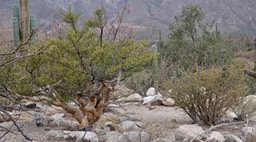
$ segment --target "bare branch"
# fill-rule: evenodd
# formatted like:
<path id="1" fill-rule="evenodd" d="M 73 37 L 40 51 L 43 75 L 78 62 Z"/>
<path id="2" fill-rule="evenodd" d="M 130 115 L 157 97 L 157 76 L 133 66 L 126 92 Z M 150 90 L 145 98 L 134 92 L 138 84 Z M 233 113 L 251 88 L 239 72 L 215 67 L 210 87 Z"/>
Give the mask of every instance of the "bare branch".
<path id="1" fill-rule="evenodd" d="M 35 56 L 41 54 L 45 51 L 46 48 L 43 46 L 36 52 L 25 56 L 15 57 L 7 61 L 1 63 L 0 61 L 0 67 L 3 66 L 11 64 L 19 60 L 20 60 L 30 57 Z M 13 54 L 17 52 L 17 50 L 12 51 L 14 52 L 7 53 L 4 55 L 9 55 Z M 47 47 L 51 44 L 49 44 L 45 47 Z"/>
<path id="2" fill-rule="evenodd" d="M 19 117 L 17 120 L 13 120 L 15 119 L 8 113 L 4 110 L 0 108 L 0 112 L 1 112 L 5 114 L 9 117 L 10 117 L 12 122 L 14 125 L 22 135 L 25 139 L 32 142 L 32 139 L 25 135 L 18 125 L 17 122 L 19 119 Z M 6 135 L 6 134 L 10 132 L 10 128 L 4 135 L 0 137 L 0 139 Z"/>
<path id="3" fill-rule="evenodd" d="M 22 47 L 25 45 L 29 44 L 29 42 L 34 35 L 36 34 L 36 30 L 33 30 L 31 34 L 29 36 L 26 41 L 22 43 L 16 48 L 12 51 L 8 53 L 6 53 L 0 54 L 0 56 L 4 56 L 11 55 L 17 53 L 20 49 Z"/>

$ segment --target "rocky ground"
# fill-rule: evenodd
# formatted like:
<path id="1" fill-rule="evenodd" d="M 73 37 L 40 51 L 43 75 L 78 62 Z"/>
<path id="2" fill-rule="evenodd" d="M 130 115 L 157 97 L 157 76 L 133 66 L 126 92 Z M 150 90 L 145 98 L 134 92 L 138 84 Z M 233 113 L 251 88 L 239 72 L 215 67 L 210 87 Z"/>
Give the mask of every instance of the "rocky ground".
<path id="1" fill-rule="evenodd" d="M 50 107 L 46 105 L 38 102 L 36 108 L 19 110 L 13 111 L 12 114 L 17 120 L 17 124 L 24 134 L 33 140 L 33 142 L 53 142 L 64 141 L 68 142 L 75 141 L 82 141 L 82 139 L 87 139 L 87 141 L 96 142 L 96 141 L 103 142 L 184 142 L 189 141 L 193 138 L 197 141 L 206 141 L 210 142 L 214 141 L 227 142 L 243 142 L 246 135 L 246 142 L 256 142 L 256 118 L 252 118 L 246 126 L 246 123 L 234 122 L 226 124 L 220 124 L 219 127 L 210 127 L 202 123 L 194 124 L 190 118 L 185 114 L 183 110 L 176 106 L 168 105 L 170 106 L 159 105 L 153 106 L 148 103 L 144 103 L 148 98 L 158 98 L 157 95 L 153 97 L 141 97 L 136 96 L 132 102 L 129 97 L 124 98 L 117 101 L 110 102 L 105 112 L 99 122 L 95 126 L 93 132 L 75 131 L 69 126 L 77 124 L 74 119 L 60 108 L 54 107 Z M 27 141 L 12 122 L 4 122 L 0 124 L 0 142 L 25 142 Z M 37 116 L 44 117 L 46 122 L 42 122 L 42 126 L 36 126 Z M 24 102 L 24 107 L 28 104 L 33 102 Z M 4 128 L 8 128 L 9 132 Z"/>

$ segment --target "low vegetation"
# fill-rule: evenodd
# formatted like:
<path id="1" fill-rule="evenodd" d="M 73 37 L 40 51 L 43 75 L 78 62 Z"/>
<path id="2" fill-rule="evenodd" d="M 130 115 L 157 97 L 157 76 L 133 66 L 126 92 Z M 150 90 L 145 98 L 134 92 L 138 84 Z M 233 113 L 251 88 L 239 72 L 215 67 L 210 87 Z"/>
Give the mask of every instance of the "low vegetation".
<path id="1" fill-rule="evenodd" d="M 238 59 L 228 66 L 224 67 L 214 67 L 206 69 L 199 69 L 194 72 L 186 72 L 182 73 L 180 78 L 175 81 L 172 80 L 167 82 L 167 88 L 172 88 L 168 92 L 171 98 L 174 98 L 176 102 L 191 118 L 195 122 L 200 120 L 204 121 L 207 125 L 214 125 L 225 115 L 225 111 L 232 107 L 239 105 L 241 97 L 247 96 L 247 86 L 244 81 L 245 77 L 243 73 L 243 68 L 245 68 L 247 64 L 245 60 Z"/>
<path id="2" fill-rule="evenodd" d="M 74 115 L 74 117 L 79 123 L 79 129 L 83 129 L 88 125 L 94 124 L 99 119 L 107 105 L 111 92 L 115 91 L 116 87 L 121 81 L 125 82 L 126 86 L 144 95 L 146 90 L 153 85 L 160 92 L 168 91 L 167 97 L 173 98 L 176 102 L 191 118 L 195 122 L 201 120 L 210 125 L 216 125 L 220 117 L 229 109 L 239 105 L 245 96 L 251 93 L 255 93 L 255 81 L 244 75 L 244 69 L 253 69 L 254 60 L 252 44 L 249 38 L 243 39 L 237 45 L 237 40 L 222 35 L 215 22 L 209 23 L 204 22 L 204 14 L 202 10 L 199 6 L 194 5 L 186 7 L 182 10 L 181 14 L 175 17 L 175 22 L 170 25 L 168 41 L 162 41 L 161 35 L 157 44 L 159 51 L 156 55 L 151 52 L 151 45 L 149 41 L 139 40 L 129 35 L 119 35 L 120 25 L 122 21 L 122 15 L 117 16 L 117 25 L 107 25 L 109 24 L 103 9 L 96 9 L 93 17 L 84 21 L 80 20 L 79 14 L 74 13 L 70 10 L 64 11 L 53 20 L 63 25 L 56 25 L 56 27 L 63 27 L 51 32 L 55 33 L 51 37 L 39 38 L 35 38 L 34 44 L 22 43 L 20 46 L 26 45 L 29 49 L 26 55 L 20 55 L 20 48 L 0 48 L 0 97 L 4 97 L 13 102 L 17 102 L 21 99 L 27 99 L 35 101 L 47 101 L 49 104 L 61 107 L 66 111 Z M 250 108 L 250 112 L 245 112 L 246 104 L 240 108 L 236 108 L 239 117 L 244 120 L 246 114 L 254 115 L 256 111 L 254 108 Z M 76 97 L 77 106 L 72 106 L 68 102 Z M 152 63 L 153 59 L 155 68 L 158 64 L 158 70 L 152 70 Z M 153 82 L 153 73 L 158 77 L 156 83 Z M 37 100 L 32 97 L 37 95 Z"/>

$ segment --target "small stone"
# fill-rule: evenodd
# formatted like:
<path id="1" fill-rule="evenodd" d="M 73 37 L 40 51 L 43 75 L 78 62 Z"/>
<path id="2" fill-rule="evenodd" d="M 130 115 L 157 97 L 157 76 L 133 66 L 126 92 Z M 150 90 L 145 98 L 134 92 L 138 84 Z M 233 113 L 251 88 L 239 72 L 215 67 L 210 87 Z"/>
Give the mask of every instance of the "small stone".
<path id="1" fill-rule="evenodd" d="M 119 137 L 120 142 L 150 142 L 150 135 L 148 133 L 141 131 L 142 132 L 136 131 L 131 131 L 129 132 L 124 132 L 120 138 Z"/>
<path id="2" fill-rule="evenodd" d="M 175 101 L 171 98 L 168 98 L 163 101 L 162 102 L 163 105 L 166 106 L 174 106 L 175 105 Z"/>
<path id="3" fill-rule="evenodd" d="M 135 102 L 142 101 L 142 96 L 140 94 L 134 93 L 136 94 L 133 94 L 129 96 L 124 100 L 127 102 Z"/>
<path id="4" fill-rule="evenodd" d="M 148 89 L 146 93 L 147 96 L 152 96 L 156 95 L 156 92 L 154 87 L 152 87 Z"/>
<path id="5" fill-rule="evenodd" d="M 206 141 L 213 142 L 211 141 L 216 140 L 218 142 L 224 142 L 225 140 L 224 136 L 219 132 L 217 131 L 213 131 L 210 135 L 210 137 L 206 139 L 208 140 Z"/>

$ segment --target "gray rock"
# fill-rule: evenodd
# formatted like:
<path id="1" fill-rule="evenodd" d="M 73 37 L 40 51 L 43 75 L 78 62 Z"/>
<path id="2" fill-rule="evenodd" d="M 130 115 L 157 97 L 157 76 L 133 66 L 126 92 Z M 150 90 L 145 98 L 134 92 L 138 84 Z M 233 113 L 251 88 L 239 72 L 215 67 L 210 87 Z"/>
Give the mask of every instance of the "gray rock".
<path id="1" fill-rule="evenodd" d="M 247 134 L 255 135 L 256 137 L 256 128 L 254 127 L 243 127 L 242 130 L 244 133 L 249 133 Z"/>
<path id="2" fill-rule="evenodd" d="M 204 132 L 204 130 L 202 129 L 203 128 L 197 125 L 181 125 L 180 127 L 179 125 L 178 131 L 175 133 L 181 133 L 181 135 L 185 136 L 183 137 L 188 137 L 193 138 Z"/>
<path id="3" fill-rule="evenodd" d="M 219 132 L 218 131 L 214 131 L 209 135 L 211 136 L 206 139 L 208 140 L 206 141 L 211 142 L 215 140 L 218 142 L 224 142 L 225 140 L 224 136 Z"/>
<path id="4" fill-rule="evenodd" d="M 122 136 L 118 139 L 122 141 L 119 142 L 150 142 L 150 135 L 148 133 L 141 131 L 143 132 L 135 131 L 131 131 L 129 132 L 124 132 L 122 135 Z"/>
<path id="5" fill-rule="evenodd" d="M 142 101 L 142 96 L 140 94 L 134 93 L 136 94 L 133 94 L 129 96 L 124 100 L 127 102 L 135 102 Z"/>
<path id="6" fill-rule="evenodd" d="M 121 142 L 120 137 L 121 137 L 121 133 L 114 131 L 110 132 L 108 132 L 105 136 L 105 138 L 106 142 Z"/>
<path id="7" fill-rule="evenodd" d="M 86 132 L 86 133 L 82 131 L 70 131 L 54 130 L 50 130 L 50 131 L 46 133 L 46 136 L 50 138 L 56 138 L 62 140 L 75 140 L 77 142 L 89 141 L 92 142 L 97 142 L 99 141 L 97 135 L 95 133 L 91 132 Z"/>
<path id="8" fill-rule="evenodd" d="M 55 114 L 50 117 L 52 120 L 51 124 L 55 124 L 60 125 L 60 123 L 62 123 L 64 121 L 63 116 L 64 118 L 64 114 L 62 113 L 57 113 Z"/>
<path id="9" fill-rule="evenodd" d="M 131 121 L 125 121 L 120 124 L 120 125 L 124 130 L 129 131 L 134 131 L 139 130 L 139 128 L 135 122 Z"/>
<path id="10" fill-rule="evenodd" d="M 77 137 L 77 140 L 87 141 L 94 142 L 98 142 L 99 141 L 97 135 L 93 132 L 88 132 L 90 131 L 86 132 L 86 134 L 84 135 L 79 135 L 79 137 Z"/>
<path id="11" fill-rule="evenodd" d="M 32 119 L 32 121 L 36 123 L 37 126 L 43 126 L 47 125 L 47 120 L 44 114 L 40 113 L 35 113 L 37 114 L 33 114 Z"/>
<path id="12" fill-rule="evenodd" d="M 232 134 L 228 135 L 225 136 L 225 141 L 223 142 L 243 142 L 243 140 L 242 140 L 238 137 Z"/>

